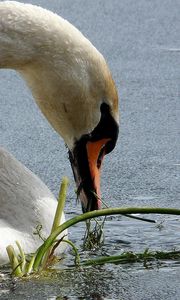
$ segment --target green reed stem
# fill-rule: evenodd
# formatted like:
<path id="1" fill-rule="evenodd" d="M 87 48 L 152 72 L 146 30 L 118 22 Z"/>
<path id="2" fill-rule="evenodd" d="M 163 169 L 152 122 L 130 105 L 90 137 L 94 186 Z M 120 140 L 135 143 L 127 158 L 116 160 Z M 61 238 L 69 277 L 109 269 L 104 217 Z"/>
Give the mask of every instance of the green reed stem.
<path id="1" fill-rule="evenodd" d="M 59 193 L 58 199 L 57 206 L 53 223 L 51 231 L 51 234 L 55 231 L 60 224 L 62 215 L 63 213 L 65 202 L 66 200 L 67 188 L 69 181 L 67 177 L 63 177 L 62 180 Z M 45 256 L 43 260 L 42 267 L 44 269 L 47 264 L 50 253 L 52 249 L 52 245 L 51 245 L 45 254 Z"/>
<path id="2" fill-rule="evenodd" d="M 180 215 L 180 209 L 170 208 L 159 208 L 152 207 L 154 208 L 144 207 L 139 208 L 135 207 L 132 207 L 128 208 L 115 208 L 103 209 L 101 210 L 88 212 L 72 218 L 56 228 L 50 235 L 45 242 L 41 245 L 37 251 L 37 255 L 36 255 L 33 267 L 34 271 L 38 271 L 40 265 L 43 257 L 46 252 L 56 239 L 58 235 L 71 226 L 72 226 L 78 223 L 86 220 L 89 219 L 102 216 L 113 215 L 122 214 L 120 215 L 129 214 L 134 214 L 138 213 L 145 214 L 163 214 Z"/>
<path id="3" fill-rule="evenodd" d="M 146 261 L 156 259 L 162 259 L 166 260 L 175 259 L 179 260 L 180 258 L 180 251 L 174 251 L 166 252 L 160 251 L 152 252 L 147 249 L 143 252 L 145 253 L 139 253 L 129 252 L 123 253 L 119 255 L 113 256 L 106 256 L 88 260 L 81 263 L 81 266 L 85 266 L 100 265 L 107 263 L 116 263 L 114 264 L 123 263 L 130 263 L 142 261 Z"/>
<path id="4" fill-rule="evenodd" d="M 13 272 L 12 273 L 17 277 L 22 277 L 23 275 L 20 265 L 20 262 L 19 262 L 14 249 L 13 246 L 10 245 L 6 247 L 6 249 L 10 262 Z"/>
<path id="5" fill-rule="evenodd" d="M 61 184 L 58 198 L 58 202 L 56 211 L 53 224 L 52 226 L 51 233 L 59 226 L 61 219 L 65 204 L 67 191 L 67 188 L 69 181 L 67 177 L 63 177 L 62 179 L 62 183 Z"/>
<path id="6" fill-rule="evenodd" d="M 75 265 L 79 265 L 80 263 L 80 256 L 78 252 L 78 250 L 74 243 L 72 241 L 63 239 L 62 242 L 65 242 L 69 244 L 72 248 L 74 252 L 75 256 L 75 260 L 73 261 L 75 261 Z"/>

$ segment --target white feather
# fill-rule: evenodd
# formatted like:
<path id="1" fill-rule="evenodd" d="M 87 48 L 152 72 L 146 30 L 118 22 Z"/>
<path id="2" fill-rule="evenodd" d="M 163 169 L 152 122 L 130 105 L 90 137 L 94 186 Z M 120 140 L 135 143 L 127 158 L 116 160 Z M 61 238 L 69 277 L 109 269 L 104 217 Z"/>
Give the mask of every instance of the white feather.
<path id="1" fill-rule="evenodd" d="M 18 240 L 26 253 L 33 252 L 42 244 L 42 240 L 38 236 L 33 234 L 37 225 L 42 225 L 42 233 L 46 238 L 50 233 L 57 204 L 57 201 L 54 196 L 45 184 L 34 174 L 4 149 L 0 147 L 0 263 L 5 262 L 7 259 L 6 249 L 7 245 L 11 244 L 15 245 L 15 241 Z M 65 245 L 63 242 L 58 250 L 60 253 L 65 250 Z M 61 224 L 65 219 L 63 214 Z M 68 232 L 64 232 L 63 235 L 67 233 Z"/>

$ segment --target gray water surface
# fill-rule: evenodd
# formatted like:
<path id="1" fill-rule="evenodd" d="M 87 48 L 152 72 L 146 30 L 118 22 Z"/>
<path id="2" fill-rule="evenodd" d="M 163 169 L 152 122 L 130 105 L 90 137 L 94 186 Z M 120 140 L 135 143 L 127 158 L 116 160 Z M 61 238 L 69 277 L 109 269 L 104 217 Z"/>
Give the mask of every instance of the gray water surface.
<path id="1" fill-rule="evenodd" d="M 23 0 L 52 10 L 67 19 L 80 29 L 103 54 L 107 60 L 111 70 L 119 92 L 121 117 L 120 135 L 116 149 L 110 155 L 105 158 L 102 175 L 102 192 L 105 202 L 110 206 L 140 206 L 179 207 L 180 195 L 179 183 L 180 179 L 180 104 L 179 89 L 180 41 L 179 37 L 180 25 L 179 13 L 180 9 L 180 2 L 176 0 L 141 0 L 137 1 L 129 0 L 125 1 L 115 0 L 110 1 L 100 0 L 84 1 L 80 0 L 28 1 Z M 106 299 L 157 300 L 161 299 L 180 300 L 180 263 L 176 261 L 162 261 L 158 264 L 155 260 L 145 268 L 142 263 L 118 265 L 106 265 L 73 270 L 70 266 L 73 259 L 69 253 L 63 266 L 57 266 L 57 270 L 51 273 L 45 279 L 12 280 L 7 269 L 0 269 L 0 299 Z M 66 207 L 67 219 L 82 211 L 79 204 L 76 205 L 72 173 L 67 158 L 67 151 L 63 142 L 50 126 L 37 108 L 29 91 L 22 80 L 14 71 L 6 70 L 0 70 L 0 97 L 1 101 L 0 120 L 0 142 L 22 162 L 42 179 L 57 196 L 59 183 L 63 175 L 67 175 L 71 180 Z M 124 251 L 144 251 L 147 247 L 151 250 L 167 250 L 180 249 L 180 227 L 179 218 L 171 217 L 149 216 L 156 219 L 160 226 L 121 217 L 109 218 L 105 226 L 105 242 L 101 249 L 89 252 L 80 251 L 83 259 L 99 255 L 107 255 L 118 254 Z M 69 238 L 81 248 L 84 231 L 84 227 L 78 225 L 70 230 Z"/>
<path id="2" fill-rule="evenodd" d="M 179 299 L 180 261 L 172 260 L 155 260 L 150 261 L 145 265 L 142 263 L 108 264 L 99 266 L 89 267 L 72 267 L 74 258 L 70 251 L 67 255 L 63 263 L 57 265 L 55 270 L 47 274 L 42 278 L 34 278 L 19 280 L 12 280 L 7 269 L 1 270 L 3 276 L 0 280 L 1 290 L 0 295 L 0 299 L 98 299 Z M 104 232 L 106 237 L 104 244 L 99 250 L 86 251 L 82 250 L 82 241 L 76 239 L 84 234 L 84 230 L 83 226 L 78 226 L 70 231 L 70 239 L 79 246 L 80 254 L 82 260 L 104 255 L 117 255 L 125 251 L 131 251 L 142 252 L 148 247 L 150 250 L 163 251 L 173 250 L 175 246 L 179 246 L 180 230 L 179 219 L 170 217 L 166 218 L 158 217 L 160 226 L 130 220 L 123 217 L 118 217 L 108 218 L 106 223 Z"/>

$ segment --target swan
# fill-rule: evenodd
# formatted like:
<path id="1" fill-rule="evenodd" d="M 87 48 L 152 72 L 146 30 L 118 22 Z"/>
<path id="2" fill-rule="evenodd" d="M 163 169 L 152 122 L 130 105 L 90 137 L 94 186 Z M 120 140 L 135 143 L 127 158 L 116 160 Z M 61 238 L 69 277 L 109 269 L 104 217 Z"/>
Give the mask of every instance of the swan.
<path id="1" fill-rule="evenodd" d="M 38 106 L 49 122 L 63 139 L 68 148 L 69 158 L 82 207 L 83 212 L 101 208 L 100 176 L 102 163 L 104 156 L 113 150 L 117 142 L 119 124 L 118 101 L 117 90 L 109 69 L 104 58 L 88 39 L 83 36 L 78 29 L 59 16 L 43 8 L 29 4 L 25 4 L 14 1 L 2 1 L 0 5 L 0 68 L 8 68 L 16 70 L 26 82 Z M 56 206 L 56 200 L 53 195 L 39 178 L 18 161 L 2 147 L 0 153 L 0 262 L 8 261 L 5 249 L 8 244 L 13 244 L 14 240 L 18 240 L 26 252 L 34 252 L 41 242 L 37 236 L 33 235 L 33 229 L 38 223 L 42 225 L 45 234 L 49 233 Z M 65 221 L 63 214 L 61 222 Z M 64 251 L 61 245 L 59 251 Z"/>
<path id="2" fill-rule="evenodd" d="M 42 227 L 41 234 L 43 239 L 49 235 L 57 204 L 57 200 L 45 184 L 34 174 L 5 149 L 0 146 L 0 263 L 6 263 L 8 259 L 6 251 L 6 247 L 11 244 L 16 248 L 15 241 L 19 241 L 25 253 L 34 253 L 38 247 L 42 244 L 42 241 L 38 234 L 34 234 Z M 58 250 L 57 255 L 65 252 L 66 244 L 62 242 Z M 61 223 L 65 222 L 64 212 L 61 218 Z M 60 237 L 67 235 L 67 231 L 64 231 Z"/>

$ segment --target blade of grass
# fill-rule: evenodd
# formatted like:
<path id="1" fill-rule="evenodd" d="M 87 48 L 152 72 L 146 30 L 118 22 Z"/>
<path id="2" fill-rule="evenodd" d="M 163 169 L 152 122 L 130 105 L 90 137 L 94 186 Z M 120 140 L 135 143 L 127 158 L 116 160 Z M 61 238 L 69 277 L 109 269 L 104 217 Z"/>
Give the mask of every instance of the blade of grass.
<path id="1" fill-rule="evenodd" d="M 68 240 L 63 240 L 63 242 L 65 242 L 69 244 L 72 248 L 74 252 L 75 256 L 75 265 L 79 265 L 80 263 L 80 258 L 77 247 L 76 247 L 72 241 Z"/>
<path id="2" fill-rule="evenodd" d="M 124 214 L 124 216 L 130 218 L 146 222 L 152 223 L 156 223 L 156 221 L 154 220 L 140 217 L 127 214 Z M 101 202 L 105 207 L 106 208 L 111 208 L 106 204 L 105 200 L 101 198 Z M 93 193 L 98 200 L 98 195 L 94 192 Z"/>
<path id="3" fill-rule="evenodd" d="M 21 258 L 21 269 L 24 274 L 26 262 L 25 254 L 19 242 L 17 241 L 16 240 L 16 244 L 19 250 L 19 251 Z"/>

